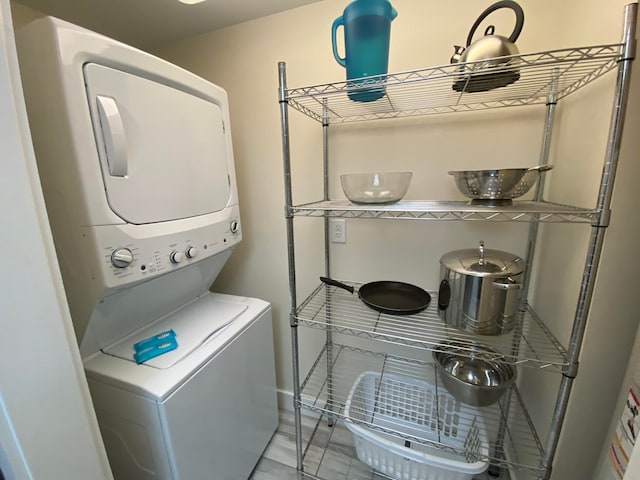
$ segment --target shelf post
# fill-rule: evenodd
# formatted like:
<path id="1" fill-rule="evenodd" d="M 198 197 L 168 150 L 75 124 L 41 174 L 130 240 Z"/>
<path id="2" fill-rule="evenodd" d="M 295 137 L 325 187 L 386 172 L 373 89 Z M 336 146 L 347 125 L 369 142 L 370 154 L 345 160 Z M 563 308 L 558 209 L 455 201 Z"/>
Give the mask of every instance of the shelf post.
<path id="1" fill-rule="evenodd" d="M 527 248 L 525 259 L 526 265 L 521 283 L 522 292 L 519 304 L 518 325 L 521 325 L 523 315 L 527 308 L 533 258 L 535 254 L 539 229 L 538 214 L 533 214 L 529 229 Z M 557 101 L 557 70 L 554 70 L 550 83 L 550 89 L 546 104 L 546 110 L 539 164 L 548 165 Z M 507 427 L 508 412 L 511 406 L 512 392 L 508 391 L 504 403 L 507 412 L 501 418 L 496 442 L 494 448 L 494 459 L 500 462 L 505 459 L 504 448 L 504 443 Z M 540 175 L 536 187 L 535 202 L 542 202 L 544 198 L 544 185 L 545 175 Z M 517 358 L 520 347 L 521 336 L 519 330 L 514 333 L 511 349 L 511 358 Z M 493 464 L 488 468 L 491 475 L 495 476 L 499 475 L 500 464 Z"/>
<path id="2" fill-rule="evenodd" d="M 293 402 L 295 425 L 297 467 L 298 471 L 303 471 L 303 458 L 300 401 L 299 355 L 298 344 L 298 338 L 296 312 L 297 305 L 296 288 L 295 259 L 293 218 L 291 210 L 293 204 L 292 199 L 290 154 L 288 108 L 286 77 L 286 62 L 278 62 L 279 78 L 279 101 L 281 121 L 282 145 L 284 180 L 285 202 L 285 216 L 287 235 L 288 267 L 289 277 L 290 305 L 291 305 L 289 317 L 291 330 L 293 383 Z"/>
<path id="3" fill-rule="evenodd" d="M 635 57 L 636 43 L 635 35 L 637 20 L 637 3 L 632 3 L 625 6 L 621 59 L 618 64 L 618 70 L 608 140 L 597 203 L 598 217 L 592 228 L 573 325 L 568 350 L 568 367 L 563 373 L 546 446 L 542 460 L 543 475 L 541 480 L 547 480 L 551 477 L 552 464 L 557 448 L 562 426 L 565 418 L 573 381 L 577 374 L 578 362 L 595 285 L 595 281 L 608 222 L 615 177 L 619 156 L 630 83 L 632 61 Z"/>
<path id="4" fill-rule="evenodd" d="M 326 97 L 323 100 L 322 132 L 323 140 L 323 200 L 327 201 L 330 197 L 329 192 L 329 153 L 328 149 L 329 137 L 328 131 L 329 127 L 327 101 Z M 333 373 L 333 340 L 331 328 L 327 328 L 325 332 L 327 359 L 327 409 L 333 413 L 334 396 Z M 324 214 L 324 241 L 325 263 L 325 276 L 331 278 L 330 245 L 330 217 L 327 211 Z M 329 327 L 332 317 L 331 308 L 331 297 L 327 293 L 326 304 L 326 322 Z M 329 426 L 333 426 L 336 417 L 331 413 L 327 418 Z"/>

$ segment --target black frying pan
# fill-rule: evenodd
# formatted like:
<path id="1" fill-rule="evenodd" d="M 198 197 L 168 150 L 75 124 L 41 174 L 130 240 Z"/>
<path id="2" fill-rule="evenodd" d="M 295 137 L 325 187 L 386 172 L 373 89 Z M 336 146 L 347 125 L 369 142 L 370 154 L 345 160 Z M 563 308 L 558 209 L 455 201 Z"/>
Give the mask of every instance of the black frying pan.
<path id="1" fill-rule="evenodd" d="M 394 281 L 376 281 L 364 284 L 358 290 L 358 296 L 367 306 L 377 311 L 384 313 L 398 315 L 409 315 L 421 312 L 429 305 L 431 298 L 430 294 L 421 288 L 411 284 Z M 319 277 L 323 283 L 342 288 L 352 293 L 356 292 L 354 287 L 326 277 Z"/>

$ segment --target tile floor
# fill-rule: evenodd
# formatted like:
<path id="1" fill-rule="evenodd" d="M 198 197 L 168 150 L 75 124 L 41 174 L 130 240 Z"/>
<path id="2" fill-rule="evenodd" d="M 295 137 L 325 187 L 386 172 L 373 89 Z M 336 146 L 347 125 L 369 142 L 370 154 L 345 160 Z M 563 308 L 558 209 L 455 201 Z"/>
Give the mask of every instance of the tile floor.
<path id="1" fill-rule="evenodd" d="M 305 471 L 309 476 L 299 474 L 296 469 L 295 425 L 292 412 L 281 411 L 279 427 L 255 469 L 250 480 L 281 480 L 319 478 L 330 480 L 364 479 L 368 480 L 387 478 L 372 474 L 370 470 L 356 458 L 353 436 L 342 423 L 338 423 L 332 428 L 328 426 L 326 420 L 318 423 L 316 419 L 306 416 L 302 417 L 303 438 L 308 439 L 316 428 L 313 443 L 308 448 L 305 458 Z"/>
<path id="2" fill-rule="evenodd" d="M 317 426 L 317 421 L 310 417 L 303 416 L 302 420 L 303 438 L 309 438 L 315 427 L 314 441 L 308 448 L 305 458 L 305 475 L 296 471 L 296 461 L 295 430 L 293 412 L 287 411 L 280 411 L 280 425 L 249 480 L 306 480 L 310 478 L 320 478 L 328 480 L 382 480 L 390 478 L 373 472 L 356 458 L 355 449 L 351 432 L 339 421 L 333 428 L 328 427 L 326 421 L 322 421 Z M 485 474 L 473 479 L 476 480 L 506 480 L 510 478 L 508 474 L 497 477 L 489 477 Z"/>
<path id="3" fill-rule="evenodd" d="M 249 480 L 290 480 L 302 478 L 298 473 L 296 469 L 296 454 L 294 421 L 292 412 L 284 411 L 280 411 L 280 424 L 276 432 Z"/>

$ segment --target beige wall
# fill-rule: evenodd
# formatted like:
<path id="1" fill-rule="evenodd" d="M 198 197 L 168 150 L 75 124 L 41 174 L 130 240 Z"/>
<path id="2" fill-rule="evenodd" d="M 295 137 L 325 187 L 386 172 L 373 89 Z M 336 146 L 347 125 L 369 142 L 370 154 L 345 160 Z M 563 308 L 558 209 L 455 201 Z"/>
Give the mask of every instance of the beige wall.
<path id="1" fill-rule="evenodd" d="M 289 87 L 342 80 L 345 72 L 332 58 L 329 32 L 332 20 L 340 14 L 347 1 L 329 0 L 197 37 L 154 52 L 224 87 L 229 94 L 244 240 L 214 286 L 215 290 L 267 299 L 273 304 L 279 389 L 289 393 L 292 389 L 287 268 L 279 107 L 277 100 L 277 61 L 286 61 Z M 415 172 L 407 199 L 461 199 L 446 171 L 456 169 L 535 165 L 538 161 L 544 108 L 526 108 L 331 127 L 330 142 L 332 195 L 342 197 L 337 175 L 348 172 L 382 170 Z M 590 479 L 605 436 L 637 324 L 633 298 L 637 293 L 634 274 L 639 262 L 633 254 L 640 241 L 635 180 L 640 173 L 635 153 L 640 142 L 636 135 L 627 135 L 614 202 L 614 214 L 609 231 L 593 309 L 571 405 L 555 465 L 554 480 Z M 331 271 L 334 277 L 365 281 L 380 279 L 404 280 L 434 290 L 438 281 L 438 258 L 449 250 L 472 247 L 482 238 L 488 246 L 524 255 L 527 225 L 518 225 L 348 220 L 346 245 L 333 245 Z M 557 167 L 548 176 L 552 199 L 575 198 L 583 205 L 593 204 L 603 158 L 615 75 L 611 74 L 559 108 L 551 160 Z M 454 45 L 464 42 L 469 28 L 482 7 L 472 0 L 452 2 L 426 2 L 422 0 L 392 0 L 400 15 L 393 23 L 389 70 L 396 71 L 448 63 Z M 517 43 L 522 52 L 619 41 L 623 0 L 550 1 L 521 0 L 526 17 L 523 33 Z M 533 302 L 554 332 L 566 343 L 572 322 L 589 228 L 562 225 L 543 228 Z M 294 179 L 294 203 L 319 199 L 322 141 L 320 125 L 291 110 L 291 142 Z M 296 219 L 298 277 L 300 300 L 313 288 L 324 269 L 320 220 Z M 544 438 L 555 396 L 556 374 L 533 372 L 521 376 L 521 384 L 536 424 Z M 318 336 L 304 335 L 300 348 L 304 364 L 311 362 L 319 345 Z M 497 31 L 509 30 L 507 19 L 498 17 Z M 640 112 L 637 95 L 629 111 Z M 638 131 L 636 118 L 626 131 Z"/>

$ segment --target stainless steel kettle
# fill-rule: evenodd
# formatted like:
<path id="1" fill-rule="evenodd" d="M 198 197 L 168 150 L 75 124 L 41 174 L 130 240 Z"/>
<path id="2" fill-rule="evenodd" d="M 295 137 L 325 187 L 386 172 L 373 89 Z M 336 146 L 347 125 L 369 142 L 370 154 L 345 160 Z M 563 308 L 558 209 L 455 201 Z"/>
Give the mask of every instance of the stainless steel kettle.
<path id="1" fill-rule="evenodd" d="M 455 91 L 474 92 L 486 91 L 511 84 L 520 78 L 518 66 L 509 66 L 514 61 L 508 56 L 519 55 L 515 42 L 521 33 L 524 21 L 524 13 L 522 9 L 514 0 L 502 0 L 488 7 L 478 18 L 473 25 L 468 35 L 466 47 L 455 45 L 451 63 L 480 62 L 482 63 L 462 68 L 462 73 L 468 75 L 456 79 L 453 87 Z M 513 32 L 508 38 L 494 33 L 496 29 L 494 25 L 487 26 L 484 37 L 472 43 L 473 37 L 478 27 L 485 18 L 495 11 L 504 8 L 512 9 L 517 17 Z"/>

